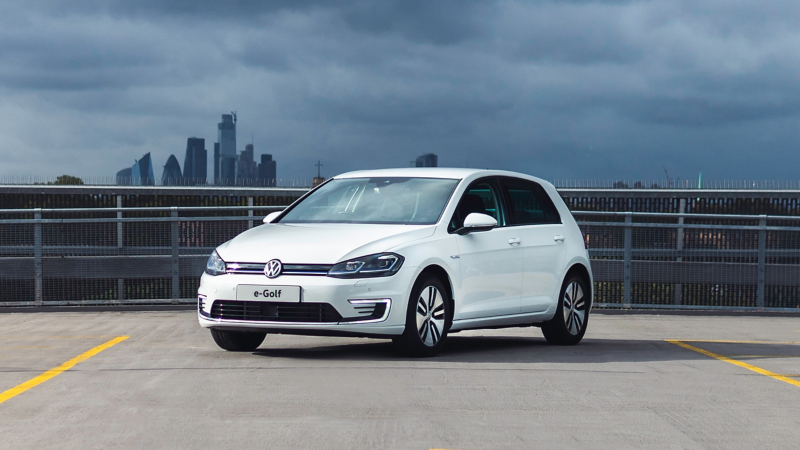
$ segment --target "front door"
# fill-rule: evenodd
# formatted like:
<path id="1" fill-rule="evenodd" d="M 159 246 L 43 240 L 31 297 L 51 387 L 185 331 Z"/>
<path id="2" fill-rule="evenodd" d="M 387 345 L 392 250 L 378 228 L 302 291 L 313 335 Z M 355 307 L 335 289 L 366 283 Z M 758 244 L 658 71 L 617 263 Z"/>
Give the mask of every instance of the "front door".
<path id="1" fill-rule="evenodd" d="M 498 226 L 490 231 L 474 232 L 464 235 L 456 235 L 459 252 L 461 272 L 461 298 L 456 300 L 455 320 L 500 316 L 519 313 L 522 282 L 523 252 L 519 244 L 520 238 L 518 229 L 507 227 L 507 215 L 504 210 L 497 181 L 491 178 L 476 181 L 470 186 L 462 197 L 448 229 L 454 231 L 462 226 L 464 218 L 471 213 L 480 213 L 490 215 L 497 220 Z"/>

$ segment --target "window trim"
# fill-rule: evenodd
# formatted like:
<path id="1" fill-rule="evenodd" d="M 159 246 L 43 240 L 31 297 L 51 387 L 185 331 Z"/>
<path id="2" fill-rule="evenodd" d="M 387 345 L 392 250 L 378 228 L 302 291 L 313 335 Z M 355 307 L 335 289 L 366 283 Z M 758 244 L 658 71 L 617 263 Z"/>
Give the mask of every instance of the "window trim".
<path id="1" fill-rule="evenodd" d="M 497 206 L 500 210 L 499 213 L 499 217 L 504 220 L 505 224 L 501 223 L 504 221 L 498 221 L 497 228 L 504 228 L 509 226 L 510 217 L 508 213 L 508 206 L 504 187 L 497 176 L 488 176 L 474 180 L 470 183 L 458 199 L 455 205 L 455 208 L 447 223 L 447 230 L 448 234 L 455 234 L 456 229 L 451 230 L 450 226 L 456 213 L 457 214 L 459 205 L 464 196 L 476 185 L 480 183 L 488 183 L 494 187 L 497 191 Z"/>
<path id="2" fill-rule="evenodd" d="M 516 215 L 514 211 L 513 204 L 508 186 L 506 184 L 506 180 L 512 180 L 530 183 L 539 188 L 546 198 L 556 215 L 557 221 L 540 223 L 511 223 L 507 226 L 511 227 L 522 226 L 563 225 L 563 221 L 557 207 L 548 193 L 540 184 L 534 181 L 522 178 L 512 177 L 497 177 L 505 199 L 511 222 L 516 222 Z M 541 202 L 541 201 L 536 194 L 535 190 L 533 193 L 537 200 Z"/>

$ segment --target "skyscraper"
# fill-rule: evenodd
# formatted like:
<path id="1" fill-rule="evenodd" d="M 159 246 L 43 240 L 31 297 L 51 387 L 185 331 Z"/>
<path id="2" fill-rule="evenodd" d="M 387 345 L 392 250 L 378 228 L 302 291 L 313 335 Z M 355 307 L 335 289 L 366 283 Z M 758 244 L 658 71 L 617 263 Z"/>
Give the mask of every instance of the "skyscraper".
<path id="1" fill-rule="evenodd" d="M 132 168 L 128 167 L 117 172 L 116 177 L 116 185 L 130 185 L 132 176 Z"/>
<path id="2" fill-rule="evenodd" d="M 236 113 L 222 114 L 222 121 L 218 125 L 219 163 L 219 180 L 218 184 L 227 185 L 235 184 L 236 176 Z"/>
<path id="3" fill-rule="evenodd" d="M 135 162 L 131 169 L 131 185 L 155 185 L 155 178 L 153 172 L 152 162 L 150 153 L 148 152 L 139 160 Z"/>
<path id="4" fill-rule="evenodd" d="M 438 167 L 438 156 L 432 153 L 428 153 L 430 154 L 425 154 L 417 157 L 416 162 L 416 167 Z"/>
<path id="5" fill-rule="evenodd" d="M 191 137 L 187 139 L 187 144 L 183 170 L 183 183 L 190 185 L 201 185 L 207 183 L 207 151 L 205 148 L 205 140 L 202 138 Z"/>
<path id="6" fill-rule="evenodd" d="M 174 155 L 170 155 L 165 165 L 162 173 L 161 184 L 165 186 L 171 186 L 182 185 L 182 178 L 181 169 L 177 159 Z"/>
<path id="7" fill-rule="evenodd" d="M 276 161 L 273 160 L 271 154 L 261 154 L 261 162 L 258 167 L 259 171 L 259 185 L 263 186 L 272 187 L 276 187 Z"/>
<path id="8" fill-rule="evenodd" d="M 247 144 L 244 151 L 239 156 L 237 162 L 237 185 L 249 186 L 257 184 L 258 180 L 258 165 L 254 159 L 254 148 L 253 144 Z"/>
<path id="9" fill-rule="evenodd" d="M 214 177 L 213 184 L 220 184 L 220 158 L 219 143 L 214 143 L 214 151 L 213 155 L 214 161 Z"/>

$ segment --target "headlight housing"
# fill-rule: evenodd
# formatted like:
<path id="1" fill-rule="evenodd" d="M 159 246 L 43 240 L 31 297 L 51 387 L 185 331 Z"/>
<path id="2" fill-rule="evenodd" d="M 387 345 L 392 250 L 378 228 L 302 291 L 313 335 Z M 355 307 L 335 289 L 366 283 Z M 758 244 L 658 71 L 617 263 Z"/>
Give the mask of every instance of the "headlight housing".
<path id="1" fill-rule="evenodd" d="M 220 257 L 216 251 L 213 251 L 209 258 L 205 269 L 205 273 L 213 276 L 225 274 L 226 272 L 226 264 Z"/>
<path id="2" fill-rule="evenodd" d="M 380 253 L 366 256 L 345 261 L 335 264 L 328 272 L 328 276 L 339 278 L 355 278 L 384 277 L 394 275 L 400 268 L 404 260 L 402 256 L 392 253 Z"/>

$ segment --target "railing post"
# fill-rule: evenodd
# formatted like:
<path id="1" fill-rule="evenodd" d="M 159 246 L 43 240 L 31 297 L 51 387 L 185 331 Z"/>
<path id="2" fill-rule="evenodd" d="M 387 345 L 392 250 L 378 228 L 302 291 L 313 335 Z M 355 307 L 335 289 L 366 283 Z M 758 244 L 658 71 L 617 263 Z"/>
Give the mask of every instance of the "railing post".
<path id="1" fill-rule="evenodd" d="M 632 228 L 630 225 L 632 222 L 632 215 L 630 212 L 625 215 L 624 242 L 624 262 L 623 297 L 623 307 L 629 308 L 631 304 L 631 272 L 632 250 Z"/>
<path id="2" fill-rule="evenodd" d="M 680 252 L 682 252 L 684 245 L 684 227 L 678 227 L 676 235 L 676 249 Z M 678 283 L 674 285 L 674 304 L 679 306 L 682 302 L 682 283 Z M 685 213 L 686 199 L 680 199 L 679 210 L 679 214 L 681 214 L 678 219 L 678 225 L 684 225 L 684 217 L 681 215 Z M 677 262 L 682 262 L 682 256 L 677 256 Z M 682 271 L 678 272 L 682 274 Z"/>
<path id="3" fill-rule="evenodd" d="M 174 219 L 171 223 L 171 253 L 172 299 L 173 303 L 177 303 L 180 298 L 179 260 L 179 221 Z M 177 207 L 171 207 L 171 217 L 176 218 L 178 217 L 178 211 Z"/>
<path id="4" fill-rule="evenodd" d="M 756 306 L 759 308 L 765 308 L 765 276 L 766 254 L 766 230 L 761 229 L 758 233 L 758 275 L 757 298 L 757 302 Z M 760 215 L 759 224 L 760 227 L 766 227 L 766 215 Z"/>
<path id="5" fill-rule="evenodd" d="M 36 306 L 42 306 L 43 302 L 43 272 L 42 249 L 43 245 L 42 240 L 42 226 L 41 222 L 36 222 L 34 225 L 34 259 L 35 281 L 35 292 L 34 302 Z M 40 221 L 42 218 L 41 208 L 34 208 L 34 219 Z"/>
<path id="6" fill-rule="evenodd" d="M 124 241 L 123 234 L 123 224 L 121 220 L 117 221 L 117 254 L 121 256 Z M 118 297 L 118 301 L 123 302 L 124 300 L 124 278 L 117 278 Z M 117 195 L 116 202 L 117 208 L 122 208 L 123 200 L 122 195 Z M 117 210 L 116 216 L 118 219 L 122 219 L 123 214 L 121 210 Z"/>
<path id="7" fill-rule="evenodd" d="M 249 197 L 248 198 L 248 206 L 253 207 L 254 205 L 254 200 L 252 196 L 251 196 Z M 249 220 L 248 223 L 248 229 L 252 229 L 254 224 L 253 220 Z M 248 211 L 248 216 L 252 218 L 253 216 L 253 210 L 251 209 L 249 210 Z"/>

